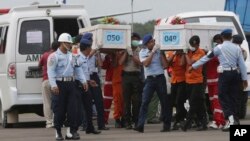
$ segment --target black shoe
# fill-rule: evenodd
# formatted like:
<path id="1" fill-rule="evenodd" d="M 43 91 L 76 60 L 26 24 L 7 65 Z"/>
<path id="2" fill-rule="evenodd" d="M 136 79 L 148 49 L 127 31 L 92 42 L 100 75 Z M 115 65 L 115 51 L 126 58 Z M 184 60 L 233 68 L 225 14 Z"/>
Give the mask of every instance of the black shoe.
<path id="1" fill-rule="evenodd" d="M 182 131 L 186 132 L 188 128 L 189 129 L 191 125 L 191 122 L 189 121 L 184 121 L 180 126 L 182 130 Z"/>
<path id="2" fill-rule="evenodd" d="M 94 129 L 92 130 L 86 130 L 86 134 L 100 134 L 102 132 Z"/>
<path id="3" fill-rule="evenodd" d="M 109 130 L 109 128 L 104 126 L 105 127 L 98 127 L 98 130 Z"/>
<path id="4" fill-rule="evenodd" d="M 57 141 L 64 140 L 63 136 L 62 135 L 61 131 L 56 131 L 56 139 Z"/>
<path id="5" fill-rule="evenodd" d="M 159 131 L 161 132 L 170 132 L 170 129 L 168 128 L 163 128 L 163 129 Z"/>
<path id="6" fill-rule="evenodd" d="M 180 123 L 176 122 L 175 122 L 172 128 L 172 130 L 179 130 L 180 126 Z"/>
<path id="7" fill-rule="evenodd" d="M 148 124 L 158 124 L 162 122 L 158 119 L 155 119 L 147 121 Z"/>
<path id="8" fill-rule="evenodd" d="M 133 126 L 130 124 L 126 126 L 126 129 L 129 130 L 133 129 Z"/>
<path id="9" fill-rule="evenodd" d="M 72 135 L 66 135 L 65 138 L 67 140 L 79 140 L 80 138 L 79 134 L 77 132 L 73 132 L 73 133 L 70 134 Z"/>
<path id="10" fill-rule="evenodd" d="M 199 126 L 196 131 L 203 131 L 208 130 L 208 127 L 206 126 Z"/>
<path id="11" fill-rule="evenodd" d="M 80 131 L 86 131 L 87 126 L 86 128 L 86 126 L 82 126 L 81 128 L 80 126 Z"/>
<path id="12" fill-rule="evenodd" d="M 144 133 L 144 128 L 142 127 L 138 127 L 134 128 L 134 130 L 140 132 L 140 133 Z"/>

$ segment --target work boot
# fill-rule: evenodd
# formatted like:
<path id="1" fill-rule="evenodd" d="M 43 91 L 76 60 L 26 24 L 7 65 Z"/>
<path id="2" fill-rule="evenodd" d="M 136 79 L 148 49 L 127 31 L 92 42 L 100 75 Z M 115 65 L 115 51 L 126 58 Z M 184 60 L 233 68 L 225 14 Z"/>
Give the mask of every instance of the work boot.
<path id="1" fill-rule="evenodd" d="M 79 140 L 80 138 L 79 134 L 74 130 L 69 128 L 67 128 L 65 139 L 70 140 Z"/>
<path id="2" fill-rule="evenodd" d="M 204 131 L 208 129 L 207 124 L 207 119 L 208 118 L 204 117 L 201 119 L 201 123 L 200 121 L 201 125 L 199 127 L 198 125 L 197 131 Z"/>
<path id="3" fill-rule="evenodd" d="M 173 125 L 172 130 L 179 130 L 180 124 L 179 122 L 175 122 Z"/>
<path id="4" fill-rule="evenodd" d="M 87 134 L 100 134 L 102 132 L 95 129 L 88 130 L 87 128 L 86 133 Z"/>
<path id="5" fill-rule="evenodd" d="M 64 140 L 63 136 L 62 135 L 61 130 L 56 130 L 56 139 L 57 141 Z"/>
<path id="6" fill-rule="evenodd" d="M 182 131 L 186 132 L 188 128 L 189 129 L 191 127 L 192 123 L 192 121 L 190 120 L 185 120 L 181 125 L 181 127 Z"/>
<path id="7" fill-rule="evenodd" d="M 144 128 L 142 127 L 135 127 L 134 130 L 139 132 L 142 133 L 144 132 Z"/>

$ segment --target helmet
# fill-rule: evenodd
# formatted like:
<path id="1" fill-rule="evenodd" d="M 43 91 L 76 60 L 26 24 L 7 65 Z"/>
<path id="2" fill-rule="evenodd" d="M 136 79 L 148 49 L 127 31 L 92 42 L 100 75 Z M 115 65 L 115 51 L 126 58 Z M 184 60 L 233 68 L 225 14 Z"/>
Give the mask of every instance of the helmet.
<path id="1" fill-rule="evenodd" d="M 70 34 L 66 33 L 63 33 L 59 36 L 58 41 L 59 42 L 63 42 L 72 43 L 72 38 Z"/>

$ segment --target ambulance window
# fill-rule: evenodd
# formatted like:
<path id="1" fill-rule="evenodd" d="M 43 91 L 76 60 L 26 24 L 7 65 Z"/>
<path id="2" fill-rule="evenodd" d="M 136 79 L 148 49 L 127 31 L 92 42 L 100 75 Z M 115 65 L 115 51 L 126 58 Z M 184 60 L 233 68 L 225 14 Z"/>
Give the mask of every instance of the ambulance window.
<path id="1" fill-rule="evenodd" d="M 26 21 L 22 22 L 21 27 L 21 29 L 19 38 L 19 53 L 22 54 L 41 54 L 49 50 L 50 46 L 50 22 L 47 20 L 34 20 L 32 21 Z"/>
<path id="2" fill-rule="evenodd" d="M 78 35 L 79 33 L 79 28 L 77 18 L 55 18 L 54 21 L 54 29 L 58 36 L 62 33 L 69 33 L 72 37 Z"/>
<path id="3" fill-rule="evenodd" d="M 7 38 L 8 26 L 4 26 L 6 27 L 0 27 L 0 36 L 1 34 L 0 39 L 0 54 L 4 54 L 5 52 Z"/>
<path id="4" fill-rule="evenodd" d="M 3 49 L 2 44 L 2 27 L 0 27 L 0 54 L 2 54 L 2 47 Z"/>
<path id="5" fill-rule="evenodd" d="M 8 26 L 6 26 L 2 28 L 1 42 L 0 45 L 1 43 L 0 48 L 0 54 L 4 54 L 5 52 L 6 46 L 7 36 L 8 30 Z"/>

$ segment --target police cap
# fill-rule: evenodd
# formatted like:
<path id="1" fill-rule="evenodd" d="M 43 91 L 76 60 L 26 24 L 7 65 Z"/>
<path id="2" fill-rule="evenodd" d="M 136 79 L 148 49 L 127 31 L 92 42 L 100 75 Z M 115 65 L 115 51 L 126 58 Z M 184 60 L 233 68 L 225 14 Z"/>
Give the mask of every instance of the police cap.
<path id="1" fill-rule="evenodd" d="M 149 41 L 153 39 L 152 35 L 150 34 L 146 34 L 143 38 L 143 45 L 146 45 Z"/>
<path id="2" fill-rule="evenodd" d="M 232 34 L 232 29 L 224 29 L 221 33 L 221 35 L 228 35 Z"/>
<path id="3" fill-rule="evenodd" d="M 83 34 L 83 35 L 80 41 L 80 46 L 83 45 L 89 45 L 87 46 L 92 45 L 93 38 L 92 40 L 92 38 L 93 34 L 91 33 L 87 33 Z"/>

